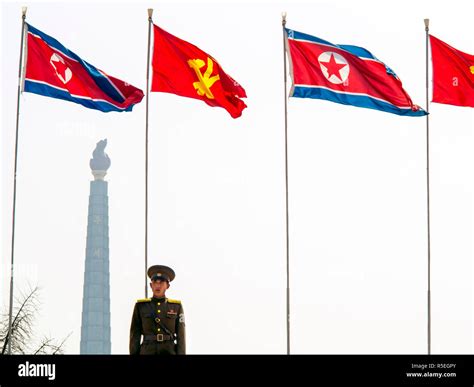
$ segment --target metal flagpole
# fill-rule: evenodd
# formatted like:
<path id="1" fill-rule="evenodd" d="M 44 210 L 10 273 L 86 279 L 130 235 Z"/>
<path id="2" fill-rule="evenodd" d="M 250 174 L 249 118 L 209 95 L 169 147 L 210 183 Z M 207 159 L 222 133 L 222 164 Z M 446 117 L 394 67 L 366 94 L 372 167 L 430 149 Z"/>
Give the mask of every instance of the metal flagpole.
<path id="1" fill-rule="evenodd" d="M 23 76 L 22 68 L 23 62 L 24 40 L 26 21 L 26 17 L 27 7 L 22 7 L 22 24 L 21 41 L 19 65 L 18 81 L 17 102 L 16 127 L 15 143 L 14 166 L 13 193 L 12 220 L 11 256 L 11 266 L 10 289 L 9 311 L 8 338 L 7 352 L 11 356 L 12 328 L 13 302 L 14 278 L 14 258 L 15 236 L 16 203 L 17 167 L 18 141 L 20 106 L 20 99 L 22 83 L 22 74 Z"/>
<path id="2" fill-rule="evenodd" d="M 427 329 L 428 354 L 431 354 L 431 279 L 430 275 L 431 265 L 430 230 L 430 182 L 429 165 L 430 167 L 429 158 L 429 69 L 428 65 L 429 43 L 429 19 L 424 19 L 426 38 L 426 112 L 428 113 L 426 116 L 426 143 L 427 169 L 427 232 L 428 240 L 427 238 L 428 250 L 428 289 L 427 294 L 428 316 L 427 320 L 428 324 Z"/>
<path id="3" fill-rule="evenodd" d="M 286 12 L 282 12 L 283 49 L 284 77 L 284 91 L 285 133 L 285 176 L 286 198 L 286 274 L 287 278 L 286 289 L 286 314 L 287 336 L 287 354 L 290 355 L 290 280 L 289 271 L 290 267 L 289 262 L 289 216 L 288 193 L 288 157 L 287 134 L 287 79 L 286 50 L 286 33 L 285 29 L 286 23 Z"/>
<path id="4" fill-rule="evenodd" d="M 148 292 L 148 281 L 147 277 L 148 259 L 148 133 L 149 101 L 149 83 L 150 61 L 151 32 L 153 22 L 152 21 L 153 9 L 148 9 L 148 35 L 147 58 L 146 87 L 146 122 L 145 145 L 145 298 L 147 298 Z"/>

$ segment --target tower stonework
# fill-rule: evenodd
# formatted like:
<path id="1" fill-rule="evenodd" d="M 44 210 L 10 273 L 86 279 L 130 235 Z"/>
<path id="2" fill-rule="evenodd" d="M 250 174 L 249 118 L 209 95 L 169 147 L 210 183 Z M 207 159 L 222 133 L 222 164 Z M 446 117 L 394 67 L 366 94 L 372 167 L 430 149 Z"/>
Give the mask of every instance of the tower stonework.
<path id="1" fill-rule="evenodd" d="M 90 191 L 88 213 L 86 252 L 83 294 L 80 354 L 111 354 L 110 301 L 109 247 L 108 187 L 108 182 L 104 178 L 110 165 L 110 160 L 104 150 L 108 140 L 100 140 L 93 153 L 93 158 L 89 161 L 94 180 L 90 182 Z"/>

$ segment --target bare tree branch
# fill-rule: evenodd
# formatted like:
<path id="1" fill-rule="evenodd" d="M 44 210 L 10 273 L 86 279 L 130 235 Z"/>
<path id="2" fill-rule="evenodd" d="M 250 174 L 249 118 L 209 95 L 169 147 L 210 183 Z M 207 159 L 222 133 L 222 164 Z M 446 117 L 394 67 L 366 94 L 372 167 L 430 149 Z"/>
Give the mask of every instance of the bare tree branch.
<path id="1" fill-rule="evenodd" d="M 15 305 L 20 305 L 14 307 L 14 317 L 12 321 L 11 332 L 11 350 L 13 354 L 62 354 L 65 341 L 70 337 L 71 333 L 58 344 L 56 344 L 55 339 L 46 336 L 42 338 L 38 344 L 33 343 L 38 339 L 35 335 L 36 331 L 33 327 L 40 308 L 39 296 L 40 290 L 38 286 L 32 287 L 30 286 L 29 290 L 15 299 Z M 10 337 L 8 329 L 9 327 L 9 313 L 2 313 L 0 320 L 0 338 L 1 354 L 5 355 Z"/>

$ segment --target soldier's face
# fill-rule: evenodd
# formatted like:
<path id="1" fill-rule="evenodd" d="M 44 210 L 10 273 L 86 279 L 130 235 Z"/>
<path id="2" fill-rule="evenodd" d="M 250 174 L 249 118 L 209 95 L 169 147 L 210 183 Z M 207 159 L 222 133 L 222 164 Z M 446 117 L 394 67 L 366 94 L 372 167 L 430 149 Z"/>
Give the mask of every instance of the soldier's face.
<path id="1" fill-rule="evenodd" d="M 157 281 L 152 281 L 150 284 L 151 290 L 152 288 L 153 296 L 156 298 L 161 298 L 165 296 L 165 291 L 169 288 L 169 284 L 167 281 L 159 280 L 155 280 Z"/>

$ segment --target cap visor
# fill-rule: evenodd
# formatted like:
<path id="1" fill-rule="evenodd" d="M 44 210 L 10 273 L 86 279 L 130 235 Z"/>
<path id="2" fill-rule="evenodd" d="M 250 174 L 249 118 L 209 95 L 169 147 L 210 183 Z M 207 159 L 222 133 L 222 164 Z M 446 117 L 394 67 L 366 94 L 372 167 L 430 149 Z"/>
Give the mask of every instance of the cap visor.
<path id="1" fill-rule="evenodd" d="M 166 277 L 158 276 L 154 276 L 150 279 L 153 281 L 159 281 L 157 280 L 164 281 L 169 281 Z"/>

